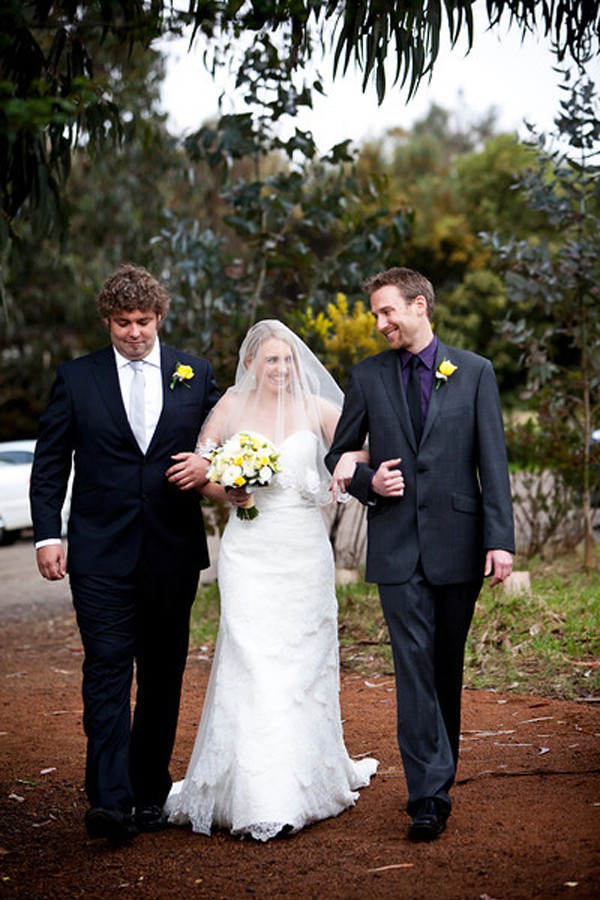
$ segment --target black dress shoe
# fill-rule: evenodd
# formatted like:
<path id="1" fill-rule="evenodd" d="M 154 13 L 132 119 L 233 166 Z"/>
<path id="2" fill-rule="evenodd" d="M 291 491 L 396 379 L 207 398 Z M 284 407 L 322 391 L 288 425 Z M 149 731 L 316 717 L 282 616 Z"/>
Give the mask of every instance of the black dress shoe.
<path id="1" fill-rule="evenodd" d="M 151 805 L 137 808 L 135 814 L 135 823 L 140 832 L 153 832 L 165 829 L 169 826 L 168 816 L 164 813 L 163 808 L 159 805 Z"/>
<path id="2" fill-rule="evenodd" d="M 85 821 L 88 836 L 92 839 L 107 839 L 114 847 L 126 845 L 139 833 L 131 815 L 115 808 L 94 807 L 86 812 Z"/>
<path id="3" fill-rule="evenodd" d="M 434 840 L 445 830 L 446 822 L 449 812 L 442 803 L 438 802 L 435 798 L 425 798 L 417 809 L 413 818 L 408 834 L 409 839 L 416 841 L 430 841 Z"/>

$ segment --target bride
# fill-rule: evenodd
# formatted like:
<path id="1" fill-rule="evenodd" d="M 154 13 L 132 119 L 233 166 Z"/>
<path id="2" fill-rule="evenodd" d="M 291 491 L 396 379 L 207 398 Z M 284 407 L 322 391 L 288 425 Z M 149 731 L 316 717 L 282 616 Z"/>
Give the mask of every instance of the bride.
<path id="1" fill-rule="evenodd" d="M 214 660 L 195 745 L 184 780 L 173 785 L 165 809 L 171 823 L 190 824 L 193 830 L 206 835 L 218 828 L 264 841 L 338 814 L 356 802 L 359 788 L 367 785 L 378 764 L 374 759 L 351 760 L 345 747 L 340 713 L 337 620 L 333 554 L 319 506 L 331 500 L 330 479 L 323 462 L 342 406 L 342 391 L 307 346 L 282 323 L 269 319 L 252 326 L 241 345 L 235 383 L 220 400 L 202 428 L 197 452 L 204 455 L 241 430 L 257 432 L 271 441 L 280 452 L 281 471 L 267 486 L 257 488 L 253 498 L 259 515 L 247 522 L 232 512 L 221 540 L 218 564 L 221 618 Z M 201 490 L 205 496 L 225 499 L 224 487 L 209 483 Z M 249 499 L 242 489 L 226 493 L 235 508 Z"/>

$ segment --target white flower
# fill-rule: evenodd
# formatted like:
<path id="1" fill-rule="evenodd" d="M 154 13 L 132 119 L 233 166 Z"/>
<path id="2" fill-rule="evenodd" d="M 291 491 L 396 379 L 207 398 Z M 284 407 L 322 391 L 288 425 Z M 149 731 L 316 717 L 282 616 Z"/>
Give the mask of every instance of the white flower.
<path id="1" fill-rule="evenodd" d="M 241 432 L 227 439 L 221 448 L 211 450 L 206 455 L 210 462 L 207 472 L 207 479 L 213 483 L 220 483 L 226 490 L 244 487 L 249 495 L 254 487 L 268 484 L 274 475 L 281 471 L 279 452 L 270 441 L 255 432 Z M 242 519 L 253 519 L 259 514 L 250 495 L 247 508 L 238 507 L 237 516 Z"/>
<path id="2" fill-rule="evenodd" d="M 260 470 L 258 474 L 258 481 L 262 484 L 268 484 L 273 476 L 274 472 L 268 465 L 264 465 Z"/>

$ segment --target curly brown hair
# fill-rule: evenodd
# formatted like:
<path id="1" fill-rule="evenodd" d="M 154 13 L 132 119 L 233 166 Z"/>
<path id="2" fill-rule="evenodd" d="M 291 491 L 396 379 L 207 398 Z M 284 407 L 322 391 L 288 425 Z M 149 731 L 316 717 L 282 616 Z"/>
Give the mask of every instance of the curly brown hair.
<path id="1" fill-rule="evenodd" d="M 427 278 L 417 271 L 403 267 L 393 267 L 383 272 L 376 274 L 365 281 L 364 286 L 365 291 L 370 294 L 385 286 L 393 286 L 397 287 L 406 303 L 410 305 L 418 296 L 423 296 L 427 304 L 427 313 L 429 320 L 433 319 L 435 304 L 435 295 L 433 285 Z"/>
<path id="2" fill-rule="evenodd" d="M 161 321 L 166 317 L 170 303 L 170 298 L 164 287 L 144 268 L 130 264 L 122 264 L 107 278 L 96 298 L 96 304 L 100 316 L 104 321 L 123 312 L 131 312 L 138 310 L 145 312 L 154 312 Z"/>

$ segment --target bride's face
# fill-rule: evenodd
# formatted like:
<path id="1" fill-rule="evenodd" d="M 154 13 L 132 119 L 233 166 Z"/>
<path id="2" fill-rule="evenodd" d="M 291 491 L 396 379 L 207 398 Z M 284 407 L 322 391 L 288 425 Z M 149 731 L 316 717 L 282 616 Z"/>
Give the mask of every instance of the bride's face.
<path id="1" fill-rule="evenodd" d="M 292 351 L 289 345 L 283 340 L 276 338 L 269 338 L 261 345 L 257 360 L 257 369 L 256 373 L 258 385 L 276 393 L 289 386 L 293 362 Z"/>

